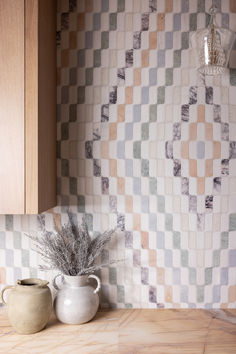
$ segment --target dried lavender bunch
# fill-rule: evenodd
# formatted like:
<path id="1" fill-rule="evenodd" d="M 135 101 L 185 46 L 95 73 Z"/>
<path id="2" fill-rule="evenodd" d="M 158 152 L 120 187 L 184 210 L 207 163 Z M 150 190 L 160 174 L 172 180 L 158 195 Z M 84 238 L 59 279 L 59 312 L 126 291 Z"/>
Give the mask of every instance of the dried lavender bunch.
<path id="1" fill-rule="evenodd" d="M 33 240 L 36 248 L 36 252 L 40 254 L 42 258 L 49 266 L 40 266 L 40 268 L 46 270 L 55 269 L 59 270 L 62 274 L 74 276 L 77 275 L 82 275 L 93 272 L 106 265 L 116 262 L 117 261 L 112 261 L 106 264 L 95 265 L 95 261 L 111 238 L 115 231 L 115 229 L 110 230 L 103 233 L 91 240 L 85 218 L 83 218 L 82 224 L 77 226 L 73 221 L 72 215 L 68 213 L 69 222 L 59 230 L 57 227 L 55 232 L 50 232 L 46 230 L 41 216 L 39 219 L 42 231 L 42 237 L 36 236 L 26 235 Z"/>

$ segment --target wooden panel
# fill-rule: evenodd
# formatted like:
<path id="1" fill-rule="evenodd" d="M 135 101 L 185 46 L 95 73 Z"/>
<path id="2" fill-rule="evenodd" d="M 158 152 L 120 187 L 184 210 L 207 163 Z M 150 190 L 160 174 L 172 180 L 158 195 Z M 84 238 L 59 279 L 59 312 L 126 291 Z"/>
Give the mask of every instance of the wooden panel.
<path id="1" fill-rule="evenodd" d="M 56 0 L 39 0 L 39 86 L 39 107 L 39 124 L 38 128 L 39 144 L 39 172 L 38 176 L 39 180 L 39 194 L 38 198 L 39 206 L 39 213 L 55 206 L 56 206 Z"/>
<path id="2" fill-rule="evenodd" d="M 20 214 L 24 213 L 24 0 L 0 0 L 0 66 L 1 70 L 0 75 L 0 169 L 0 214 Z"/>
<path id="3" fill-rule="evenodd" d="M 26 214 L 34 213 L 38 213 L 38 0 L 26 0 L 25 3 L 25 108 L 25 172 L 26 204 L 26 208 L 25 210 Z"/>
<path id="4" fill-rule="evenodd" d="M 56 39 L 56 2 L 53 0 L 26 0 L 26 64 L 25 68 L 26 72 L 26 214 L 35 214 L 46 210 L 56 205 Z"/>

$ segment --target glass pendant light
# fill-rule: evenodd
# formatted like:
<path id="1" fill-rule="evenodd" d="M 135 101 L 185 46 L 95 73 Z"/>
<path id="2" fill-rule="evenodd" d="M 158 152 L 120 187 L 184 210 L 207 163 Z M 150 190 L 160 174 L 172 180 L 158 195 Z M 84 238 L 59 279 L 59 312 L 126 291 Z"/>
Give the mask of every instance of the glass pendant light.
<path id="1" fill-rule="evenodd" d="M 194 33 L 191 38 L 192 45 L 195 50 L 198 63 L 198 71 L 207 75 L 216 75 L 224 73 L 228 65 L 229 58 L 232 47 L 235 37 L 235 33 L 229 29 L 221 28 L 217 25 L 216 20 L 217 7 L 213 5 L 212 6 L 209 11 L 210 15 L 210 21 L 208 26 L 204 29 L 199 30 Z"/>

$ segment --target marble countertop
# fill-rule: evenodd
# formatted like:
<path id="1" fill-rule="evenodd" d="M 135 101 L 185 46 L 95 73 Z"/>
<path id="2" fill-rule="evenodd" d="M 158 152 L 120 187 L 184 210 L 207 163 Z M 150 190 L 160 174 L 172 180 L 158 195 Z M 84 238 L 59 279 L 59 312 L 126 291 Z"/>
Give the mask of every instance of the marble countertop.
<path id="1" fill-rule="evenodd" d="M 18 335 L 10 325 L 7 317 L 6 308 L 0 308 L 0 354 L 12 353 L 32 354 L 41 353 L 53 354 L 62 353 L 73 354 L 96 353 L 108 354 L 122 353 L 129 354 L 133 353 L 192 354 L 236 354 L 236 310 L 158 309 L 135 309 L 104 311 L 99 311 L 96 316 L 91 322 L 81 325 L 66 325 L 57 321 L 53 315 L 46 328 L 42 331 L 32 335 Z"/>

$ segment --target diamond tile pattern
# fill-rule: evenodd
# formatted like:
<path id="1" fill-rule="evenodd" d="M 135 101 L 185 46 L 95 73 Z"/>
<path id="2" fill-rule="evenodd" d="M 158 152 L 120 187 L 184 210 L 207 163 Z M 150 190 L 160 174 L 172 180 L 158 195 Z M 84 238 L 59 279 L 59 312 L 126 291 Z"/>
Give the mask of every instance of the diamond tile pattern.
<path id="1" fill-rule="evenodd" d="M 58 162 L 58 206 L 44 215 L 46 228 L 50 229 L 68 219 L 66 213 L 69 208 L 79 220 L 85 215 L 91 234 L 108 228 L 117 227 L 117 238 L 101 256 L 103 263 L 115 259 L 125 260 L 101 270 L 102 285 L 101 304 L 105 307 L 144 307 L 155 308 L 172 307 L 195 308 L 235 307 L 236 301 L 235 270 L 236 260 L 236 110 L 235 102 L 236 84 L 235 46 L 231 56 L 229 74 L 217 77 L 204 77 L 195 70 L 194 55 L 188 43 L 192 32 L 205 26 L 209 19 L 206 12 L 211 4 L 205 1 L 139 0 L 60 0 L 58 4 L 57 14 L 58 130 L 57 152 Z M 31 276 L 52 277 L 37 271 L 38 260 L 23 232 L 38 229 L 36 216 L 0 216 L 0 284 L 13 283 L 18 278 Z M 218 20 L 220 25 L 236 30 L 234 0 L 214 0 L 220 11 Z"/>

